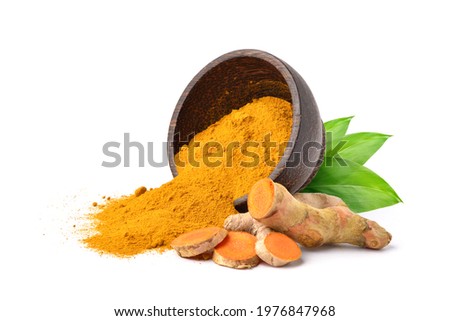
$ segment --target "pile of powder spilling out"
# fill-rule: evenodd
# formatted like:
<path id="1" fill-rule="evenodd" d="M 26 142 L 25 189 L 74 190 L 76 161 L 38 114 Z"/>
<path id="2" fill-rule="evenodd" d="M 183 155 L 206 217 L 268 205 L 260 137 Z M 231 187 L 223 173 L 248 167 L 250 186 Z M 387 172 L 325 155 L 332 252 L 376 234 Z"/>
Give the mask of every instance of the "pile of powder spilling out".
<path id="1" fill-rule="evenodd" d="M 236 212 L 233 206 L 233 200 L 247 194 L 253 184 L 261 178 L 268 177 L 283 154 L 292 129 L 292 108 L 290 102 L 274 97 L 263 97 L 233 111 L 194 137 L 188 146 L 183 146 L 176 156 L 179 175 L 169 182 L 156 189 L 146 190 L 142 188 L 132 195 L 117 199 L 112 199 L 100 207 L 98 211 L 89 215 L 92 225 L 91 235 L 82 240 L 86 246 L 97 251 L 124 257 L 135 255 L 151 249 L 163 250 L 168 248 L 171 241 L 182 233 L 207 226 L 222 226 L 226 217 Z M 245 142 L 257 142 L 256 147 L 246 148 L 249 152 L 253 153 L 253 157 L 249 157 L 249 153 L 243 153 L 240 147 L 226 148 L 232 143 L 237 146 L 236 141 L 242 147 Z M 271 134 L 271 142 L 277 142 L 277 148 L 270 148 L 270 155 L 262 143 L 266 134 Z M 220 148 L 217 143 L 223 146 L 224 153 L 222 157 L 201 157 L 205 154 L 218 155 Z M 186 162 L 192 158 L 197 162 Z M 208 142 L 207 148 L 201 148 Z M 259 160 L 255 162 L 256 154 Z"/>

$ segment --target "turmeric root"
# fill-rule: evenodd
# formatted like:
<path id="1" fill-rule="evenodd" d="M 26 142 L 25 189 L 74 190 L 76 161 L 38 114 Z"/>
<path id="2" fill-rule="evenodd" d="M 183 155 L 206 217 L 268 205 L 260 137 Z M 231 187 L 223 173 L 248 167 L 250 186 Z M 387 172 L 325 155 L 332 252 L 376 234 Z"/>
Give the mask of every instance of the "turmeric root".
<path id="1" fill-rule="evenodd" d="M 249 233 L 245 232 L 237 232 L 231 231 L 225 238 L 214 250 L 213 257 L 213 261 L 220 265 L 240 269 L 251 268 L 259 264 L 259 258 L 256 254 L 255 248 L 256 242 L 256 237 Z"/>
<path id="2" fill-rule="evenodd" d="M 375 222 L 364 218 L 354 213 L 338 198 L 322 196 L 303 195 L 294 197 L 282 185 L 275 183 L 270 179 L 266 178 L 259 181 L 253 186 L 248 196 L 248 208 L 252 217 L 261 223 L 277 231 L 285 234 L 306 247 L 317 247 L 324 244 L 339 243 L 347 243 L 372 249 L 380 249 L 388 245 L 391 239 L 391 234 Z M 308 202 L 318 207 L 313 207 L 299 200 L 306 200 L 310 198 Z"/>
<path id="3" fill-rule="evenodd" d="M 274 266 L 283 266 L 289 263 L 300 259 L 302 253 L 297 243 L 287 236 L 276 232 L 252 218 L 248 212 L 244 214 L 237 214 L 229 216 L 225 221 L 224 226 L 225 229 L 233 231 L 244 231 L 255 235 L 257 239 L 255 250 L 258 257 L 268 264 Z"/>
<path id="4" fill-rule="evenodd" d="M 172 241 L 171 245 L 177 252 L 181 257 L 199 258 L 206 259 L 210 258 L 212 251 L 216 245 L 223 241 L 227 234 L 227 230 L 217 227 L 207 227 L 182 234 Z"/>
<path id="5" fill-rule="evenodd" d="M 347 207 L 344 201 L 338 197 L 326 194 L 320 193 L 295 193 L 293 195 L 296 200 L 318 209 L 322 209 L 334 206 L 342 206 Z"/>

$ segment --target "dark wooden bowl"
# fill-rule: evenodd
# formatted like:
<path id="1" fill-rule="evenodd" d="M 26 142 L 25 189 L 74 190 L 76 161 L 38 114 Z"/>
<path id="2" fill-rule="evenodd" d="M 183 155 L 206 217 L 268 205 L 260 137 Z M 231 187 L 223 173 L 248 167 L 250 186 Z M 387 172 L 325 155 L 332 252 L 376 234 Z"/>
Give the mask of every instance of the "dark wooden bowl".
<path id="1" fill-rule="evenodd" d="M 288 145 L 280 161 L 269 177 L 273 180 L 283 185 L 292 193 L 299 191 L 311 181 L 322 163 L 325 144 L 325 136 L 324 129 L 315 100 L 307 84 L 295 70 L 282 60 L 266 52 L 255 50 L 238 50 L 223 55 L 212 61 L 197 74 L 188 85 L 182 94 L 175 108 L 170 124 L 168 136 L 168 155 L 170 166 L 173 176 L 178 175 L 174 160 L 174 156 L 182 146 L 191 140 L 195 134 L 200 132 L 236 108 L 240 107 L 250 102 L 255 98 L 267 96 L 275 96 L 286 100 L 292 103 L 293 111 L 293 126 Z M 246 195 L 234 201 L 235 208 L 241 212 L 247 211 L 247 199 Z"/>

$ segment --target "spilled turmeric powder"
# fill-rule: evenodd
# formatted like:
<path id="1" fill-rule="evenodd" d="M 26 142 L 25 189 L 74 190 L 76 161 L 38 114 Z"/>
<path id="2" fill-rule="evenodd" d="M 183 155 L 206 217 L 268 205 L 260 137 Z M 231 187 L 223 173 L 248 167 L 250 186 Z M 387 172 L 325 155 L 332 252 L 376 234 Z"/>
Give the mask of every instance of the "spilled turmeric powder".
<path id="1" fill-rule="evenodd" d="M 183 146 L 176 156 L 178 175 L 174 179 L 158 188 L 147 190 L 141 187 L 129 196 L 117 199 L 111 199 L 96 212 L 89 215 L 92 225 L 91 235 L 82 240 L 86 246 L 97 251 L 123 257 L 135 255 L 151 249 L 165 250 L 176 237 L 185 232 L 210 226 L 222 226 L 227 216 L 236 212 L 233 206 L 233 200 L 246 194 L 253 184 L 261 178 L 268 177 L 283 154 L 292 129 L 292 108 L 290 102 L 274 97 L 262 97 L 228 114 L 202 132 L 197 134 L 187 146 Z M 269 134 L 272 142 L 278 142 L 277 147 L 268 150 L 262 143 Z"/>

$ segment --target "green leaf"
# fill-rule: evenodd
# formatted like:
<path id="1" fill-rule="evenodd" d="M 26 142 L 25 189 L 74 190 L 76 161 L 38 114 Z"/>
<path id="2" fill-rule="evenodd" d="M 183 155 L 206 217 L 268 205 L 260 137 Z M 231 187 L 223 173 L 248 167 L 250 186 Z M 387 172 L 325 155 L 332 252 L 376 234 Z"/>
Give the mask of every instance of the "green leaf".
<path id="1" fill-rule="evenodd" d="M 375 153 L 385 142 L 391 136 L 383 134 L 370 132 L 361 132 L 347 135 L 342 137 L 340 142 L 344 143 L 340 149 L 336 148 L 327 156 L 332 157 L 334 156 L 340 158 L 351 160 L 361 165 L 364 165 L 370 157 L 374 155 Z"/>
<path id="2" fill-rule="evenodd" d="M 324 125 L 327 133 L 326 140 L 326 149 L 324 162 L 313 180 L 303 191 L 306 192 L 319 192 L 337 196 L 343 199 L 354 212 L 363 212 L 392 205 L 402 201 L 400 198 L 388 183 L 375 173 L 362 165 L 384 144 L 384 142 L 391 136 L 382 134 L 365 132 L 346 135 L 347 130 L 351 120 L 354 117 L 345 117 L 326 122 Z"/>
<path id="3" fill-rule="evenodd" d="M 369 169 L 353 161 L 346 159 L 341 159 L 331 158 L 327 160 L 328 165 L 321 168 L 313 180 L 302 192 L 317 192 L 338 196 L 348 205 L 351 210 L 357 213 L 364 212 L 384 207 L 393 205 L 402 201 L 390 185 L 385 180 Z M 342 160 L 347 165 L 343 166 Z"/>
<path id="4" fill-rule="evenodd" d="M 338 144 L 341 139 L 346 133 L 353 116 L 348 117 L 338 118 L 324 123 L 326 134 L 326 150 L 325 155 L 328 155 Z"/>

